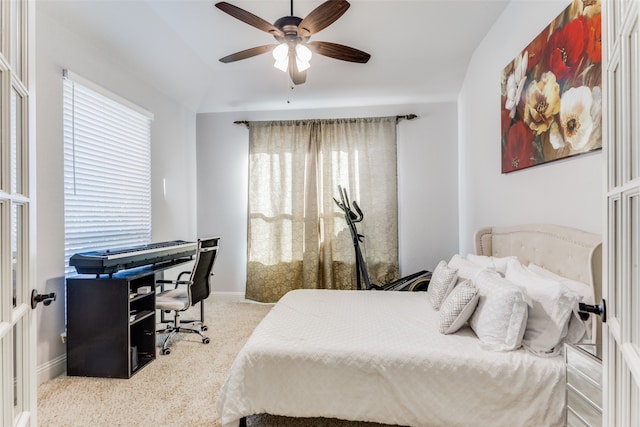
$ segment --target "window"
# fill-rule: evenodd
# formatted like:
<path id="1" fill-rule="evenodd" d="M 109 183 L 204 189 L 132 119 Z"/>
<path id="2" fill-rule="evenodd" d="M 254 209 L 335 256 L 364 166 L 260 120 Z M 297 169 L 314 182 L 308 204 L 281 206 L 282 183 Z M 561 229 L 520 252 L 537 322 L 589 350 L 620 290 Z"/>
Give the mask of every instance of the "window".
<path id="1" fill-rule="evenodd" d="M 151 243 L 150 125 L 153 118 L 151 114 L 65 70 L 63 103 L 64 150 L 65 256 L 66 273 L 74 273 L 74 268 L 68 265 L 69 259 L 74 253 Z"/>
<path id="2" fill-rule="evenodd" d="M 376 117 L 286 121 L 249 122 L 249 166 L 247 298 L 264 302 L 275 302 L 289 290 L 303 288 L 356 289 L 356 262 L 352 237 L 342 211 L 335 205 L 339 185 L 364 208 L 366 219 L 359 226 L 363 235 L 367 235 L 365 255 L 368 273 L 373 283 L 388 283 L 398 278 L 397 159 L 396 117 Z"/>

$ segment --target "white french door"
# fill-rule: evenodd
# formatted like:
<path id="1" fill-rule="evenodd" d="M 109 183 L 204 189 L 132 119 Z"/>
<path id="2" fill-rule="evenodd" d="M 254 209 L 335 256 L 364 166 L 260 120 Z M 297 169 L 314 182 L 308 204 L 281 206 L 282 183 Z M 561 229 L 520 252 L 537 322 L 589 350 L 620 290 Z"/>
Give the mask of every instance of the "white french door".
<path id="1" fill-rule="evenodd" d="M 34 73 L 33 66 L 34 0 L 1 0 L 0 5 L 0 380 L 0 426 L 36 426 L 36 384 L 35 380 L 36 334 L 35 310 L 31 309 L 30 290 L 34 281 L 35 229 L 34 192 L 35 183 L 33 162 L 34 144 L 34 114 L 35 108 L 33 96 Z"/>
<path id="2" fill-rule="evenodd" d="M 603 295 L 607 298 L 607 320 L 603 328 L 603 337 L 605 361 L 604 402 L 604 422 L 607 427 L 634 427 L 640 425 L 640 273 L 638 265 L 640 261 L 640 27 L 640 0 L 607 0 L 603 3 L 603 57 L 607 64 L 604 77 L 606 138 L 604 151 L 606 168 L 605 180 L 606 214 L 605 237 L 604 241 L 605 287 Z"/>

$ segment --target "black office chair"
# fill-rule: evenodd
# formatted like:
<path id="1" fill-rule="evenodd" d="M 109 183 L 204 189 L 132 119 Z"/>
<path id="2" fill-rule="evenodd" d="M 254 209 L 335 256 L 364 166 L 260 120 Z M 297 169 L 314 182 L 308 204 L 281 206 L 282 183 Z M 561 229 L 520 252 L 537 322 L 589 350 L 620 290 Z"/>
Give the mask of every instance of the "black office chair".
<path id="1" fill-rule="evenodd" d="M 168 334 L 163 343 L 161 353 L 165 355 L 170 354 L 169 340 L 178 333 L 195 333 L 201 335 L 203 344 L 207 344 L 211 341 L 202 333 L 208 329 L 204 322 L 203 302 L 211 293 L 210 280 L 214 263 L 218 249 L 219 238 L 207 238 L 205 239 L 198 239 L 198 243 L 195 261 L 192 271 L 185 271 L 180 273 L 176 280 L 159 280 L 155 282 L 160 285 L 160 291 L 156 296 L 156 308 L 165 312 L 174 312 L 174 318 L 165 329 L 156 331 L 161 334 Z M 195 327 L 187 329 L 181 325 L 180 313 L 199 303 L 200 305 L 200 320 L 186 320 L 181 322 Z M 164 290 L 164 284 L 174 284 L 176 288 Z M 190 274 L 189 281 L 181 280 L 182 275 Z"/>

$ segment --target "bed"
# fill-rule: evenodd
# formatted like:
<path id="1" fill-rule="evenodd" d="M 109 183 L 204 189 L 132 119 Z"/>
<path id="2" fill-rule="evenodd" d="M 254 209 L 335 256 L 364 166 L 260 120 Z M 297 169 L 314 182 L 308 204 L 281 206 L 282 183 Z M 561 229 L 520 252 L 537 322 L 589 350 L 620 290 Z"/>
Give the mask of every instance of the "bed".
<path id="1" fill-rule="evenodd" d="M 288 293 L 275 305 L 255 330 L 233 363 L 226 381 L 220 391 L 216 405 L 223 427 L 236 426 L 245 422 L 247 416 L 264 413 L 292 417 L 319 417 L 407 426 L 457 426 L 480 425 L 503 426 L 563 426 L 565 366 L 560 354 L 543 357 L 521 347 L 508 351 L 490 350 L 471 326 L 473 317 L 453 334 L 442 334 L 438 328 L 440 312 L 431 306 L 429 293 L 325 290 L 297 290 Z M 508 227 L 486 227 L 475 233 L 475 253 L 485 259 L 505 259 L 515 256 L 521 265 L 533 264 L 561 278 L 589 285 L 591 300 L 599 301 L 601 285 L 601 236 L 575 229 L 551 225 L 523 225 Z M 585 339 L 598 340 L 599 323 L 592 321 Z M 496 273 L 482 269 L 484 276 Z M 475 311 L 480 312 L 481 298 Z"/>

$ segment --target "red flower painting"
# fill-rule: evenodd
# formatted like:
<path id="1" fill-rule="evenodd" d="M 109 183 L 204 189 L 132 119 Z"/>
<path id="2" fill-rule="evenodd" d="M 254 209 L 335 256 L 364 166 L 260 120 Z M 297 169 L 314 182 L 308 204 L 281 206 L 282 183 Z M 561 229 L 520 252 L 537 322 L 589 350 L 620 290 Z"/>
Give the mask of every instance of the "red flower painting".
<path id="1" fill-rule="evenodd" d="M 568 75 L 576 70 L 580 66 L 581 60 L 585 52 L 585 30 L 583 16 L 568 23 L 563 27 L 558 30 L 553 32 L 549 40 L 547 57 L 550 71 L 555 74 L 557 80 L 563 79 Z"/>
<path id="2" fill-rule="evenodd" d="M 602 75 L 601 56 L 601 25 L 600 0 L 590 1 L 587 6 L 582 0 L 576 0 L 555 19 L 509 64 L 502 71 L 501 123 L 502 141 L 502 172 L 507 173 L 555 160 L 592 151 L 602 147 L 601 113 L 602 109 L 601 89 Z"/>
<path id="3" fill-rule="evenodd" d="M 534 139 L 534 133 L 521 121 L 517 121 L 508 131 L 507 140 L 502 159 L 503 164 L 510 164 L 513 169 L 519 169 L 529 167 L 534 165 L 535 157 L 535 151 L 533 143 Z"/>

